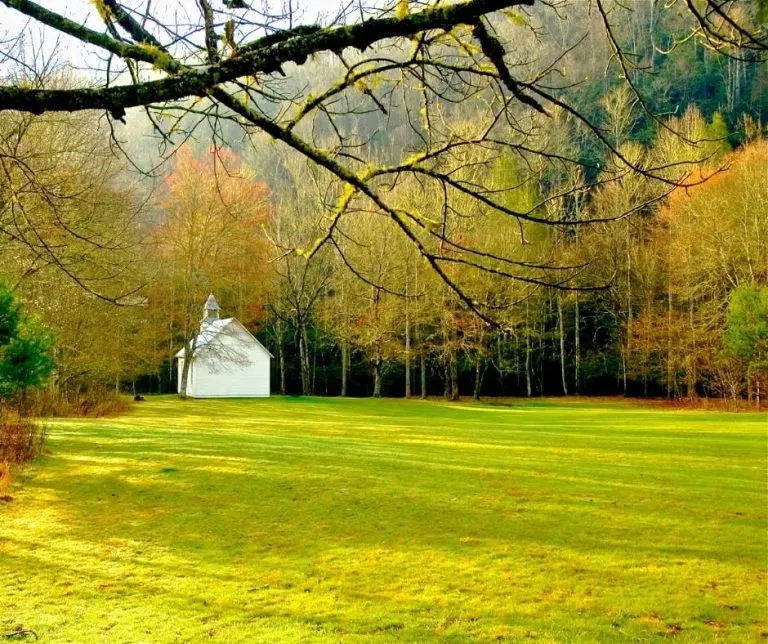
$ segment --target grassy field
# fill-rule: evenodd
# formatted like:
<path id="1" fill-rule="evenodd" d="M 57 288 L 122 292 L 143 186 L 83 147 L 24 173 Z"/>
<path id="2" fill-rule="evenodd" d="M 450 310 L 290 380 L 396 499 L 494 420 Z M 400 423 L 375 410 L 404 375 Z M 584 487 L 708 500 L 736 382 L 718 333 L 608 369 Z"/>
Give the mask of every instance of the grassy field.
<path id="1" fill-rule="evenodd" d="M 657 641 L 661 635 L 683 641 L 763 641 L 768 636 L 767 429 L 766 416 L 649 409 L 599 402 L 539 402 L 494 406 L 377 400 L 303 399 L 185 402 L 161 397 L 141 404 L 120 418 L 56 421 L 51 425 L 50 450 L 13 489 L 14 501 L 0 504 L 0 638 L 20 627 L 34 630 L 42 642 L 301 641 L 535 640 L 558 642 Z"/>

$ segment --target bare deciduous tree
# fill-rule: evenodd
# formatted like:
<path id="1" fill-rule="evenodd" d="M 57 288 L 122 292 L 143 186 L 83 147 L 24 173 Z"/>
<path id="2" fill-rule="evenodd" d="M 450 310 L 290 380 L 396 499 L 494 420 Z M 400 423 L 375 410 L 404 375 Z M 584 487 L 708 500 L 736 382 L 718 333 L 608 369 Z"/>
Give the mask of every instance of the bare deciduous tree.
<path id="1" fill-rule="evenodd" d="M 9 77 L 0 88 L 0 109 L 40 114 L 53 111 L 103 110 L 112 120 L 123 121 L 129 108 L 143 108 L 164 142 L 172 143 L 206 123 L 220 142 L 232 124 L 246 137 L 268 136 L 320 167 L 333 187 L 324 232 L 301 254 L 310 257 L 343 235 L 341 223 L 362 210 L 379 214 L 413 245 L 462 304 L 489 323 L 495 323 L 492 305 L 453 275 L 452 266 L 558 289 L 571 289 L 577 269 L 495 252 L 452 235 L 450 221 L 491 210 L 504 216 L 509 226 L 549 226 L 572 227 L 622 219 L 681 185 L 695 182 L 689 175 L 690 162 L 662 166 L 630 154 L 594 121 L 589 111 L 571 104 L 567 90 L 575 81 L 559 78 L 560 63 L 577 49 L 584 38 L 558 44 L 551 57 L 534 54 L 533 43 L 552 37 L 541 25 L 570 11 L 595 11 L 601 20 L 608 61 L 643 110 L 651 111 L 639 88 L 633 54 L 621 41 L 617 28 L 631 9 L 611 0 L 571 3 L 564 0 L 465 0 L 453 3 L 403 2 L 369 10 L 353 2 L 329 26 L 298 24 L 294 11 L 272 11 L 243 2 L 150 3 L 96 0 L 100 24 L 88 19 L 84 24 L 29 0 L 1 0 L 4 5 L 78 43 L 73 56 L 96 50 L 104 62 L 80 87 L 58 88 L 29 85 Z M 678 38 L 699 38 L 706 47 L 743 61 L 762 61 L 768 44 L 765 31 L 755 27 L 758 3 L 736 3 L 729 0 L 679 1 L 687 13 Z M 563 152 L 549 132 L 554 118 L 569 118 L 585 137 L 607 150 L 613 163 L 596 178 L 548 195 L 524 208 L 510 206 L 507 195 L 542 181 L 542 166 L 557 172 L 586 164 L 579 156 Z M 598 219 L 564 217 L 565 208 L 548 208 L 596 186 L 638 175 L 654 181 L 659 189 Z M 408 148 L 384 154 L 375 141 L 379 126 L 360 131 L 361 115 L 374 115 L 385 123 L 395 119 L 408 125 Z M 482 178 L 502 152 L 516 156 L 522 170 L 511 182 L 490 189 Z M 437 196 L 428 213 L 403 205 L 398 195 L 408 184 L 421 186 L 426 194 Z M 300 69 L 317 59 L 323 71 L 306 82 L 297 82 Z M 11 64 L 18 42 L 0 43 L 0 55 Z"/>

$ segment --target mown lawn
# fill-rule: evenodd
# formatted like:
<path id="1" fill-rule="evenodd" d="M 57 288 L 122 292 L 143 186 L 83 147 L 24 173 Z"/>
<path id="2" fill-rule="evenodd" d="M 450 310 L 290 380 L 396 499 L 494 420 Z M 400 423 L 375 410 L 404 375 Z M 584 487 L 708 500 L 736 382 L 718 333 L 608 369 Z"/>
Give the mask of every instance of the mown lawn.
<path id="1" fill-rule="evenodd" d="M 683 641 L 763 641 L 768 635 L 767 435 L 766 416 L 648 409 L 598 402 L 542 402 L 492 406 L 413 401 L 314 399 L 183 402 L 161 397 L 136 406 L 128 415 L 111 419 L 55 421 L 51 427 L 49 451 L 12 490 L 14 501 L 0 504 L 0 639 L 20 627 L 35 631 L 41 642 L 300 641 L 536 640 L 558 642 L 658 641 L 661 636 Z"/>

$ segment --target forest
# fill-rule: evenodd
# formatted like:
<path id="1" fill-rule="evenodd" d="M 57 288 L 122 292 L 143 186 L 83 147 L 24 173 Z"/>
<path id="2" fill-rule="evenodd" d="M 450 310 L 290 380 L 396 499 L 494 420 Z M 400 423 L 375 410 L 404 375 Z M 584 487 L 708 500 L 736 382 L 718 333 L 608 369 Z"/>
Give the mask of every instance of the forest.
<path id="1" fill-rule="evenodd" d="M 365 57 L 321 51 L 289 72 L 273 95 L 261 97 L 263 113 L 279 120 L 294 94 L 304 98 L 286 129 L 312 138 L 319 163 L 245 126 L 235 113 L 213 115 L 208 98 L 194 98 L 150 112 L 137 107 L 108 118 L 101 111 L 0 111 L 0 278 L 24 310 L 52 365 L 36 396 L 49 404 L 112 392 L 138 394 L 175 392 L 177 376 L 172 357 L 197 330 L 206 296 L 213 292 L 226 313 L 244 322 L 273 354 L 272 388 L 282 394 L 410 397 L 608 395 L 745 400 L 759 404 L 768 383 L 768 78 L 760 55 L 727 56 L 698 37 L 682 38 L 691 16 L 650 1 L 637 2 L 615 23 L 577 3 L 564 3 L 557 12 L 535 6 L 492 23 L 497 35 L 461 33 L 449 42 L 435 42 L 434 70 L 411 75 L 400 72 L 422 44 L 400 39 L 372 45 Z M 510 68 L 532 75 L 534 62 L 563 82 L 549 108 L 522 98 L 503 118 L 489 87 L 467 80 L 462 60 L 493 56 L 492 43 L 505 42 Z M 40 88 L 75 88 L 84 73 L 54 61 L 33 71 Z M 36 60 L 31 36 L 3 66 L 5 78 L 26 78 Z M 325 154 L 354 163 L 374 194 L 329 172 Z M 378 194 L 386 195 L 386 213 L 408 213 L 409 229 L 397 217 L 383 216 Z M 415 9 L 401 2 L 392 10 L 406 16 Z M 761 25 L 760 3 L 748 20 Z M 333 80 L 345 77 L 342 96 Z"/>

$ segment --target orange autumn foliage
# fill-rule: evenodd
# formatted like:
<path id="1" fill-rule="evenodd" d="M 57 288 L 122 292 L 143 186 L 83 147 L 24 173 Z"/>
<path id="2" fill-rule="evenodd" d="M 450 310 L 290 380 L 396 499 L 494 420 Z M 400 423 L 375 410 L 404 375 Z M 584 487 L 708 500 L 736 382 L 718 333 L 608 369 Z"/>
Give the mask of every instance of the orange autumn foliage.
<path id="1" fill-rule="evenodd" d="M 160 204 L 163 219 L 155 227 L 151 237 L 156 258 L 162 265 L 165 273 L 173 276 L 174 290 L 188 295 L 187 302 L 198 302 L 208 291 L 216 291 L 243 322 L 248 323 L 263 316 L 262 298 L 254 296 L 262 284 L 265 271 L 266 240 L 263 231 L 271 210 L 268 186 L 248 176 L 239 156 L 229 149 L 210 148 L 197 156 L 189 146 L 184 146 L 178 151 L 172 172 L 167 176 Z"/>

